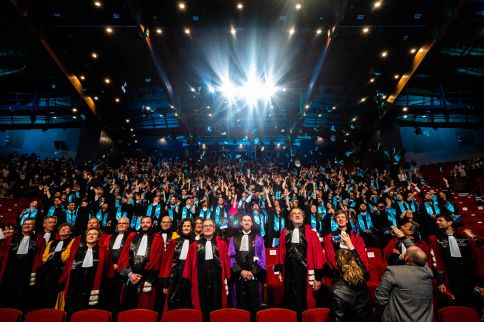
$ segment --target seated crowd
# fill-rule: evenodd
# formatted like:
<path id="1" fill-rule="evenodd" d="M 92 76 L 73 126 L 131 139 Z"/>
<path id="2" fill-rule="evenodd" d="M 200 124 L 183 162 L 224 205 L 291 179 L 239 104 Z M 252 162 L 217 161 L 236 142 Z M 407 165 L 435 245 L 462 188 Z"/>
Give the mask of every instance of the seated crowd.
<path id="1" fill-rule="evenodd" d="M 0 307 L 9 307 L 27 311 L 39 308 L 59 308 L 71 313 L 88 308 L 105 308 L 114 313 L 131 308 L 148 308 L 161 312 L 178 308 L 198 308 L 207 316 L 211 311 L 225 307 L 236 307 L 250 310 L 253 318 L 263 301 L 261 289 L 271 273 L 278 277 L 283 298 L 282 306 L 299 312 L 316 306 L 330 307 L 334 321 L 372 321 L 377 315 L 385 321 L 432 321 L 434 308 L 454 303 L 479 309 L 481 305 L 480 273 L 477 265 L 482 241 L 465 225 L 458 208 L 452 199 L 452 187 L 446 179 L 443 189 L 433 190 L 409 179 L 404 169 L 394 172 L 386 169 L 343 166 L 329 161 L 307 166 L 281 166 L 274 162 L 226 161 L 206 165 L 187 162 L 125 159 L 119 167 L 78 165 L 66 159 L 43 160 L 31 156 L 6 159 L 2 165 L 2 183 L 14 196 L 27 196 L 33 201 L 16 216 L 16 222 L 4 221 L 0 233 Z M 371 301 L 367 287 L 369 264 L 368 248 L 380 248 L 388 267 Z M 277 261 L 269 270 L 266 258 L 266 248 L 277 248 Z"/>

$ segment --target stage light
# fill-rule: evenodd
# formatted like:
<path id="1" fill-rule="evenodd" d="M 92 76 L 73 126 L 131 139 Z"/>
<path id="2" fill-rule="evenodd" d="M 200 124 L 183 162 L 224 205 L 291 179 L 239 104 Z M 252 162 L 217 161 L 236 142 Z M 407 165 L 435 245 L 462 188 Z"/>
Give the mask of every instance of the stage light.
<path id="1" fill-rule="evenodd" d="M 236 32 L 237 32 L 235 28 L 233 27 L 231 27 L 230 32 L 233 36 L 236 36 Z"/>
<path id="2" fill-rule="evenodd" d="M 105 78 L 104 81 L 106 84 L 110 84 L 111 82 L 110 78 Z"/>
<path id="3" fill-rule="evenodd" d="M 118 103 L 120 102 L 120 99 L 119 98 L 115 98 L 115 102 Z"/>
<path id="4" fill-rule="evenodd" d="M 157 28 L 156 31 L 157 34 L 162 34 L 162 29 L 161 28 Z"/>
<path id="5" fill-rule="evenodd" d="M 195 88 L 191 87 L 190 86 L 190 91 L 193 92 L 195 92 Z"/>
<path id="6" fill-rule="evenodd" d="M 232 82 L 228 81 L 226 82 L 224 82 L 221 87 L 220 90 L 225 97 L 230 100 L 236 99 L 235 98 L 237 94 L 237 89 L 235 85 Z"/>
<path id="7" fill-rule="evenodd" d="M 304 116 L 308 115 L 304 112 L 303 115 Z"/>
<path id="8" fill-rule="evenodd" d="M 190 35 L 191 32 L 189 28 L 185 28 L 184 31 L 185 34 Z"/>
<path id="9" fill-rule="evenodd" d="M 318 114 L 318 117 L 322 117 L 322 114 Z"/>
<path id="10" fill-rule="evenodd" d="M 145 108 L 147 111 L 151 111 L 151 107 L 150 106 L 146 106 Z"/>
<path id="11" fill-rule="evenodd" d="M 369 28 L 368 27 L 364 27 L 362 30 L 362 32 L 366 34 L 367 33 L 369 32 Z"/>
<path id="12" fill-rule="evenodd" d="M 210 109 L 210 106 L 206 106 L 207 109 Z"/>
<path id="13" fill-rule="evenodd" d="M 283 89 L 282 87 L 282 91 L 285 92 L 288 90 L 284 87 Z"/>
<path id="14" fill-rule="evenodd" d="M 377 1 L 375 2 L 374 2 L 373 6 L 376 10 L 376 8 L 380 8 L 382 4 L 381 1 Z"/>
<path id="15" fill-rule="evenodd" d="M 408 111 L 408 107 L 403 107 L 402 110 L 403 112 L 407 112 Z"/>
<path id="16" fill-rule="evenodd" d="M 77 108 L 73 107 L 75 108 L 72 108 L 72 112 L 76 113 L 78 111 Z"/>
<path id="17" fill-rule="evenodd" d="M 403 115 L 404 120 L 405 119 L 408 118 L 408 115 Z"/>
<path id="18" fill-rule="evenodd" d="M 133 132 L 135 130 L 132 128 L 130 128 L 130 131 Z"/>
<path id="19" fill-rule="evenodd" d="M 366 97 L 360 99 L 360 103 L 362 103 L 366 101 Z"/>
<path id="20" fill-rule="evenodd" d="M 400 77 L 399 74 L 395 74 L 394 77 L 394 79 L 398 79 Z"/>
<path id="21" fill-rule="evenodd" d="M 113 31 L 114 30 L 110 27 L 106 27 L 105 31 L 109 34 L 111 34 Z"/>
<path id="22" fill-rule="evenodd" d="M 76 117 L 74 114 L 73 119 L 77 119 L 77 115 Z"/>
<path id="23" fill-rule="evenodd" d="M 358 119 L 355 117 L 350 121 L 354 122 Z"/>
<path id="24" fill-rule="evenodd" d="M 382 51 L 381 56 L 382 57 L 384 58 L 388 56 L 388 51 Z"/>
<path id="25" fill-rule="evenodd" d="M 175 115 L 177 118 L 178 114 L 179 113 L 174 113 L 174 117 Z"/>
<path id="26" fill-rule="evenodd" d="M 369 82 L 372 83 L 376 82 L 375 81 L 375 78 L 371 78 Z"/>
<path id="27" fill-rule="evenodd" d="M 295 32 L 295 31 L 294 27 L 293 27 L 289 29 L 289 35 L 292 36 Z"/>
<path id="28" fill-rule="evenodd" d="M 98 58 L 98 54 L 96 52 L 92 52 L 91 55 L 91 56 L 93 59 L 97 59 Z"/>
<path id="29" fill-rule="evenodd" d="M 333 105 L 332 110 L 336 110 L 336 106 L 334 106 Z"/>
<path id="30" fill-rule="evenodd" d="M 93 3 L 95 7 L 99 7 L 98 8 L 102 6 L 102 5 L 101 1 L 94 1 Z"/>
<path id="31" fill-rule="evenodd" d="M 134 143 L 138 143 L 138 140 L 134 140 Z"/>
<path id="32" fill-rule="evenodd" d="M 85 76 L 84 75 L 80 75 L 80 77 L 78 77 L 82 80 L 85 80 Z"/>
<path id="33" fill-rule="evenodd" d="M 126 123 L 130 123 L 130 119 L 128 117 L 125 121 Z"/>
<path id="34" fill-rule="evenodd" d="M 322 34 L 322 29 L 320 28 L 316 30 L 316 34 L 318 35 Z"/>
<path id="35" fill-rule="evenodd" d="M 179 2 L 178 5 L 179 10 L 183 10 L 182 11 L 186 9 L 186 6 L 184 2 Z"/>
<path id="36" fill-rule="evenodd" d="M 244 7 L 242 3 L 238 3 L 237 5 L 237 9 L 239 10 L 242 10 Z"/>
<path id="37" fill-rule="evenodd" d="M 214 93 L 215 91 L 214 87 L 210 85 L 209 84 L 208 89 L 209 93 Z"/>
<path id="38" fill-rule="evenodd" d="M 299 3 L 298 2 L 295 6 L 296 11 L 297 10 L 300 10 L 302 7 L 303 6 Z"/>
<path id="39" fill-rule="evenodd" d="M 210 117 L 212 117 L 212 114 L 210 113 L 207 115 Z"/>
<path id="40" fill-rule="evenodd" d="M 305 104 L 305 109 L 309 109 L 310 106 L 307 104 L 306 106 Z"/>
<path id="41" fill-rule="evenodd" d="M 94 100 L 97 100 L 95 101 L 99 100 L 99 97 L 98 96 L 94 96 Z"/>
<path id="42" fill-rule="evenodd" d="M 410 48 L 410 54 L 415 54 L 417 50 L 416 48 L 412 48 L 411 50 Z"/>

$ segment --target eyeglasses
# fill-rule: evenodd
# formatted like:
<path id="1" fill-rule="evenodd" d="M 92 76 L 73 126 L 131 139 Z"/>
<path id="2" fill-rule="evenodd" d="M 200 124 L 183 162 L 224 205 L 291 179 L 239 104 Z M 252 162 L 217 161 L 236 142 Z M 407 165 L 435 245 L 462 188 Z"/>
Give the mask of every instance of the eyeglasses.
<path id="1" fill-rule="evenodd" d="M 212 224 L 209 225 L 203 225 L 203 228 L 213 228 L 216 226 Z"/>
<path id="2" fill-rule="evenodd" d="M 118 225 L 128 225 L 128 223 L 127 223 L 121 222 L 123 223 L 118 223 Z"/>

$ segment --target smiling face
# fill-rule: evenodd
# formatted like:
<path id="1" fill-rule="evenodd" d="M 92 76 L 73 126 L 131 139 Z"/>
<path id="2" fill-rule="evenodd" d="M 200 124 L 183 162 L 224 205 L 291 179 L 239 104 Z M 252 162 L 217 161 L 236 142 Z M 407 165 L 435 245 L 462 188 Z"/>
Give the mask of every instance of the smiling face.
<path id="1" fill-rule="evenodd" d="M 342 212 L 340 213 L 338 213 L 335 217 L 335 221 L 336 221 L 339 228 L 344 228 L 346 227 L 348 223 L 348 219 L 346 213 Z"/>
<path id="2" fill-rule="evenodd" d="M 215 224 L 213 220 L 209 219 L 208 219 L 203 222 L 203 233 L 204 237 L 209 239 L 212 238 L 215 232 Z"/>
<path id="3" fill-rule="evenodd" d="M 242 219 L 241 225 L 244 231 L 246 232 L 250 231 L 253 225 L 252 217 L 249 215 L 244 215 Z"/>
<path id="4" fill-rule="evenodd" d="M 124 232 L 128 231 L 129 225 L 129 219 L 124 217 L 123 217 L 121 218 L 120 218 L 117 224 L 117 229 L 118 233 L 126 233 Z"/>
<path id="5" fill-rule="evenodd" d="M 300 208 L 295 208 L 291 210 L 290 215 L 290 219 L 293 224 L 296 227 L 301 227 L 299 226 L 303 225 L 304 219 L 304 214 Z"/>
<path id="6" fill-rule="evenodd" d="M 98 242 L 100 234 L 98 230 L 96 229 L 89 229 L 86 233 L 86 241 L 87 245 L 92 247 L 93 246 Z"/>
<path id="7" fill-rule="evenodd" d="M 182 233 L 186 235 L 190 234 L 192 230 L 192 225 L 190 221 L 188 220 L 184 222 L 182 226 Z"/>

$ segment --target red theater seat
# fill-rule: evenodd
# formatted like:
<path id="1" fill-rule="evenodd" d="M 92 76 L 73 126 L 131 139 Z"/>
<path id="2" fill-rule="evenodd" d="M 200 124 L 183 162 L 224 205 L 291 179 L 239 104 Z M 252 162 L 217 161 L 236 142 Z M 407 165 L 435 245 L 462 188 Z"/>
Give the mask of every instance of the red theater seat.
<path id="1" fill-rule="evenodd" d="M 228 308 L 226 309 L 222 309 L 214 311 L 210 313 L 210 322 L 250 322 L 250 313 L 249 311 L 233 308 Z"/>
<path id="2" fill-rule="evenodd" d="M 150 310 L 142 309 L 133 309 L 131 310 L 123 311 L 118 314 L 118 317 L 117 322 L 158 322 L 158 313 L 154 311 Z"/>
<path id="3" fill-rule="evenodd" d="M 86 309 L 88 310 L 84 310 L 73 313 L 71 317 L 70 322 L 111 322 L 112 318 L 112 313 L 104 310 L 94 309 Z"/>
<path id="4" fill-rule="evenodd" d="M 54 309 L 40 309 L 38 310 L 32 311 L 26 314 L 26 316 L 24 322 L 65 322 L 66 320 L 66 312 Z"/>
<path id="5" fill-rule="evenodd" d="M 307 310 L 302 313 L 302 318 L 303 322 L 329 322 L 330 320 L 330 309 L 328 308 L 314 308 L 316 309 L 311 309 Z"/>
<path id="6" fill-rule="evenodd" d="M 15 309 L 5 308 L 0 308 L 0 313 L 1 321 L 6 322 L 21 322 L 22 312 Z"/>
<path id="7" fill-rule="evenodd" d="M 481 322 L 479 315 L 476 310 L 467 307 L 455 306 L 449 306 L 439 310 L 439 318 L 440 322 Z"/>
<path id="8" fill-rule="evenodd" d="M 275 322 L 273 321 L 282 322 L 297 322 L 297 316 L 296 312 L 291 310 L 278 308 L 271 308 L 273 309 L 268 309 L 260 311 L 257 313 L 256 320 L 258 322 Z"/>
<path id="9" fill-rule="evenodd" d="M 188 322 L 202 322 L 203 317 L 201 311 L 192 309 L 175 309 L 177 310 L 173 310 L 165 312 L 162 317 L 162 322 L 181 322 L 179 321 Z"/>

